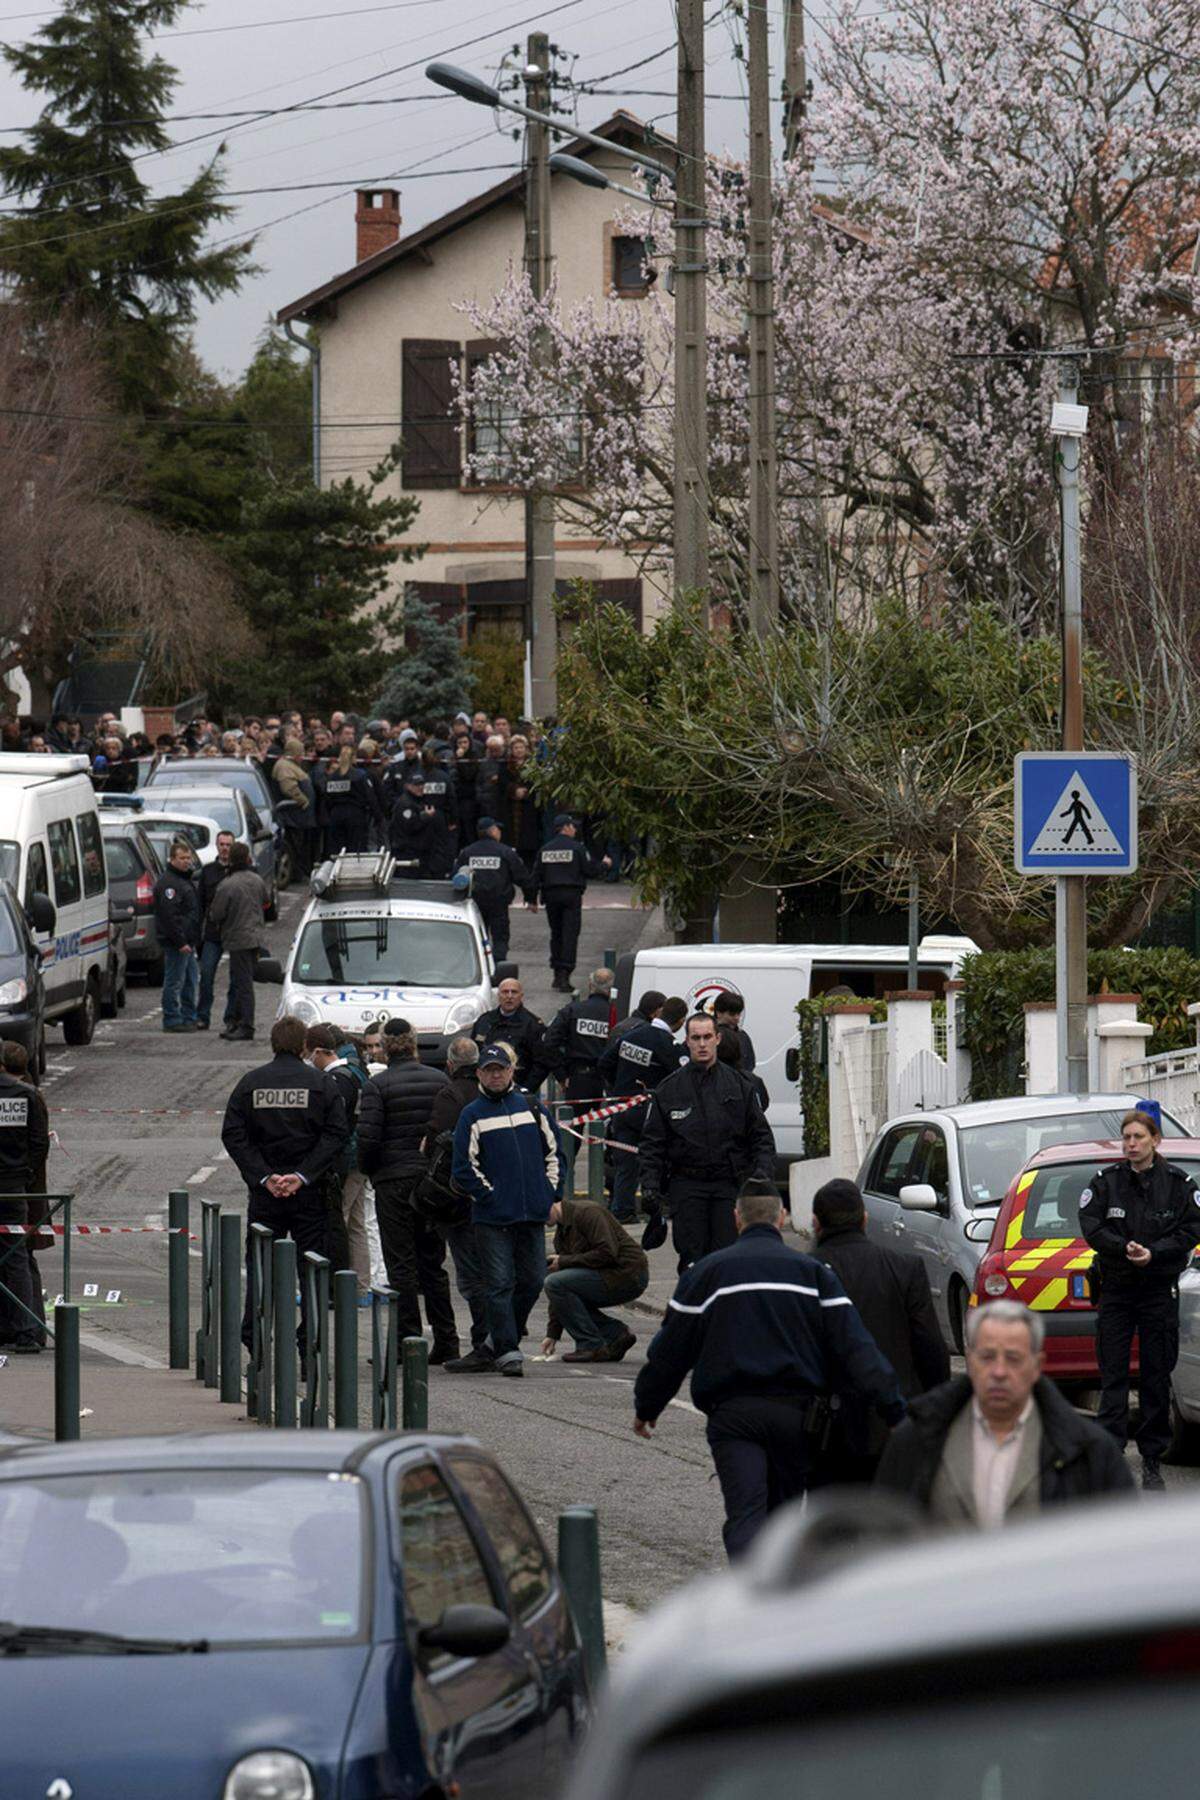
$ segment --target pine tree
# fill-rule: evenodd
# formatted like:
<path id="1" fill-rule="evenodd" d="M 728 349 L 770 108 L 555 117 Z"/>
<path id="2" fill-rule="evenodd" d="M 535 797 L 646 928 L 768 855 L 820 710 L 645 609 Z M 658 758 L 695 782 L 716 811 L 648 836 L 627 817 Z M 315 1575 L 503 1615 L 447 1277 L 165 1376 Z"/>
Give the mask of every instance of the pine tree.
<path id="1" fill-rule="evenodd" d="M 374 711 L 391 720 L 407 718 L 430 722 L 447 719 L 469 706 L 471 695 L 471 674 L 464 659 L 457 626 L 439 620 L 428 603 L 409 590 L 404 600 L 402 622 L 407 651 L 388 671 Z"/>
<path id="2" fill-rule="evenodd" d="M 144 36 L 171 26 L 187 0 L 70 0 L 25 46 L 5 46 L 3 56 L 27 88 L 49 98 L 22 145 L 0 148 L 0 178 L 6 191 L 27 203 L 25 213 L 0 224 L 0 270 L 26 302 L 49 315 L 68 310 L 96 326 L 116 395 L 127 412 L 146 413 L 170 400 L 173 353 L 195 317 L 197 301 L 231 293 L 252 270 L 250 241 L 204 247 L 209 231 L 229 219 L 234 209 L 222 200 L 221 148 L 178 193 L 152 195 L 143 177 L 144 159 L 171 146 L 163 116 L 176 89 L 177 73 L 162 57 L 147 54 Z"/>

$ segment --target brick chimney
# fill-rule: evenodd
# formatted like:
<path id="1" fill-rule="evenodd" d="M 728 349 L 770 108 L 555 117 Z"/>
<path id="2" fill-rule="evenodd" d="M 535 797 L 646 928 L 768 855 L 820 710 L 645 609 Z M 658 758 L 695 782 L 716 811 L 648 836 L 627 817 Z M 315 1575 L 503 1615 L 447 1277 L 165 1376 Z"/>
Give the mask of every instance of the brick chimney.
<path id="1" fill-rule="evenodd" d="M 361 262 L 399 241 L 401 224 L 400 197 L 398 190 L 359 190 L 357 194 L 356 217 L 357 243 L 356 262 Z"/>

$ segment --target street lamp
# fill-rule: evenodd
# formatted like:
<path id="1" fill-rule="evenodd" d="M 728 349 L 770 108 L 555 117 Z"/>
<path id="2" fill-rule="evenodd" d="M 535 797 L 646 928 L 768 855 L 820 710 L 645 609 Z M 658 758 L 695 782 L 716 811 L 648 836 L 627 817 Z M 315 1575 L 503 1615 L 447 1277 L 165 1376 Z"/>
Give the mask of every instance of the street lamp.
<path id="1" fill-rule="evenodd" d="M 666 206 L 670 204 L 613 180 L 602 169 L 564 152 L 556 152 L 549 158 L 549 166 L 552 172 L 564 175 L 586 186 L 614 191 L 633 200 L 654 206 Z"/>

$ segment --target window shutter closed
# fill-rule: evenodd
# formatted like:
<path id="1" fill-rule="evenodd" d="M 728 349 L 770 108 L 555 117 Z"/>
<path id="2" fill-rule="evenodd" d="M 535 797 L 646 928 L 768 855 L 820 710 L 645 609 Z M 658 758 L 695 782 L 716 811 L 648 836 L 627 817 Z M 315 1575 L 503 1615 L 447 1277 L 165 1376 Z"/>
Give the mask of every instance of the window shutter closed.
<path id="1" fill-rule="evenodd" d="M 460 431 L 452 400 L 451 363 L 462 355 L 459 341 L 406 339 L 402 343 L 402 484 L 408 489 L 457 487 L 461 476 Z"/>

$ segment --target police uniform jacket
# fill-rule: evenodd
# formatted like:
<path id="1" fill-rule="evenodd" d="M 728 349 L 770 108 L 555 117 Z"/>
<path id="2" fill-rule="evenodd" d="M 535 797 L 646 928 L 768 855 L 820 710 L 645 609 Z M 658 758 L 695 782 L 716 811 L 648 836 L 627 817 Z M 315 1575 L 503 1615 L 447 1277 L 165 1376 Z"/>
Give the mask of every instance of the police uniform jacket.
<path id="1" fill-rule="evenodd" d="M 822 1263 L 785 1245 L 778 1231 L 769 1225 L 748 1226 L 734 1245 L 702 1258 L 682 1276 L 634 1386 L 637 1417 L 652 1421 L 659 1417 L 690 1371 L 692 1402 L 707 1414 L 726 1401 L 754 1396 L 795 1399 L 853 1392 L 875 1403 L 889 1424 L 900 1422 L 906 1410 L 892 1369 L 866 1330 L 835 1274 Z"/>
<path id="2" fill-rule="evenodd" d="M 564 1005 L 546 1030 L 544 1044 L 546 1066 L 556 1073 L 571 1076 L 586 1074 L 596 1069 L 602 1058 L 608 1043 L 611 1005 L 607 995 L 595 995 L 583 1000 L 575 1000 Z"/>
<path id="3" fill-rule="evenodd" d="M 1185 1269 L 1200 1238 L 1200 1197 L 1193 1179 L 1157 1154 L 1149 1170 L 1141 1176 L 1123 1161 L 1099 1170 L 1081 1199 L 1080 1222 L 1084 1237 L 1093 1249 L 1104 1285 L 1130 1293 L 1157 1291 L 1170 1287 Z M 1131 1264 L 1124 1253 L 1127 1243 L 1140 1243 L 1151 1251 L 1151 1263 L 1142 1267 Z"/>
<path id="4" fill-rule="evenodd" d="M 425 801 L 419 796 L 415 798 L 405 797 L 394 806 L 389 827 L 389 841 L 393 854 L 400 860 L 418 861 L 421 877 L 435 878 L 449 872 L 451 851 L 444 817 L 434 807 L 427 810 Z"/>
<path id="5" fill-rule="evenodd" d="M 532 876 L 518 854 L 511 846 L 490 837 L 481 837 L 460 852 L 455 865 L 455 871 L 466 869 L 472 874 L 472 895 L 481 902 L 493 902 L 507 906 L 512 900 L 518 887 L 530 898 L 533 892 Z"/>
<path id="6" fill-rule="evenodd" d="M 19 1192 L 26 1188 L 35 1171 L 47 1161 L 50 1143 L 47 1112 L 40 1096 L 28 1085 L 7 1074 L 0 1073 L 0 1190 Z"/>
<path id="7" fill-rule="evenodd" d="M 361 813 L 369 817 L 382 817 L 381 810 L 375 786 L 369 774 L 356 764 L 343 775 L 331 770 L 326 772 L 322 786 L 326 815 L 331 822 L 336 818 Z"/>
<path id="8" fill-rule="evenodd" d="M 156 881 L 154 894 L 155 916 L 160 942 L 169 948 L 180 949 L 186 945 L 196 948 L 200 937 L 201 912 L 199 891 L 190 872 L 182 872 L 168 864 Z"/>
<path id="9" fill-rule="evenodd" d="M 419 755 L 409 759 L 402 755 L 391 760 L 384 769 L 381 779 L 381 786 L 385 802 L 390 805 L 394 803 L 404 791 L 404 784 L 412 776 L 417 774 L 424 775 L 426 771 Z"/>
<path id="10" fill-rule="evenodd" d="M 236 1084 L 227 1106 L 222 1131 L 222 1141 L 249 1187 L 257 1188 L 272 1174 L 299 1174 L 307 1185 L 317 1181 L 338 1156 L 350 1136 L 343 1103 L 335 1086 L 298 1056 L 280 1052 L 270 1062 L 250 1071 Z"/>
<path id="11" fill-rule="evenodd" d="M 458 826 L 458 807 L 455 782 L 452 773 L 439 765 L 436 769 L 425 771 L 424 792 L 425 804 L 433 805 L 441 815 L 448 830 Z"/>
<path id="12" fill-rule="evenodd" d="M 522 1005 L 506 1016 L 498 1006 L 481 1016 L 471 1029 L 470 1035 L 480 1048 L 495 1043 L 508 1044 L 516 1054 L 516 1081 L 521 1087 L 536 1086 L 544 1079 L 543 1042 L 545 1027 L 538 1017 Z"/>
<path id="13" fill-rule="evenodd" d="M 535 892 L 548 900 L 563 899 L 585 890 L 589 878 L 599 874 L 598 869 L 580 842 L 562 833 L 551 838 L 540 850 L 536 859 L 534 876 Z"/>
<path id="14" fill-rule="evenodd" d="M 358 1157 L 361 1170 L 378 1178 L 392 1179 L 419 1172 L 424 1166 L 421 1144 L 426 1135 L 437 1098 L 450 1085 L 445 1073 L 409 1057 L 391 1061 L 385 1071 L 370 1080 L 363 1091 L 358 1124 Z"/>
<path id="15" fill-rule="evenodd" d="M 770 1178 L 775 1154 L 774 1140 L 753 1087 L 730 1066 L 717 1062 L 702 1071 L 693 1061 L 661 1081 L 647 1107 L 639 1154 L 639 1175 L 644 1196 L 663 1194 L 675 1178 L 712 1182 L 726 1188 L 739 1186 L 748 1177 Z"/>
<path id="16" fill-rule="evenodd" d="M 665 1078 L 679 1070 L 679 1052 L 668 1030 L 644 1019 L 639 1015 L 620 1038 L 612 1035 L 597 1067 L 610 1098 L 626 1098 L 642 1092 L 653 1092 Z M 628 1140 L 640 1136 L 645 1121 L 645 1107 L 635 1107 L 620 1116 L 619 1135 Z"/>

